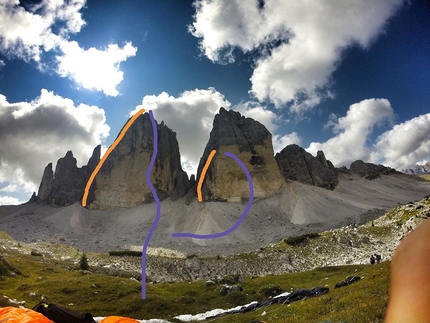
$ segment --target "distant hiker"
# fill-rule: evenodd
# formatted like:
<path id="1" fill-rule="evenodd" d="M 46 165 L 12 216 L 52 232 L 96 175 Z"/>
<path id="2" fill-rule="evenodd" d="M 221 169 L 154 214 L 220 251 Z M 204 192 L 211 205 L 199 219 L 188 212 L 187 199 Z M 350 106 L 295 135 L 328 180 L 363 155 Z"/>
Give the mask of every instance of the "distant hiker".
<path id="1" fill-rule="evenodd" d="M 371 265 L 374 265 L 375 263 L 375 259 L 374 255 L 371 255 L 370 260 Z"/>
<path id="2" fill-rule="evenodd" d="M 381 259 L 381 255 L 375 253 L 375 256 L 374 254 L 377 264 L 379 264 L 380 263 L 382 258 Z"/>

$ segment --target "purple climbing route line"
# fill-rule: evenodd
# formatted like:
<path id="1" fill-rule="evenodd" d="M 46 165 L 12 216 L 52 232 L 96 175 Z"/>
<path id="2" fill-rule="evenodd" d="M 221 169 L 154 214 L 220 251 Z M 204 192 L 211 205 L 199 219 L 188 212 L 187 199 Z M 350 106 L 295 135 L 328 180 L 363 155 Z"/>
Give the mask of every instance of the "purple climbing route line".
<path id="1" fill-rule="evenodd" d="M 150 239 L 157 226 L 160 219 L 160 211 L 161 207 L 160 202 L 155 189 L 150 179 L 151 172 L 155 162 L 156 157 L 158 153 L 158 138 L 157 125 L 154 118 L 151 110 L 149 110 L 149 114 L 153 130 L 153 152 L 149 166 L 146 173 L 146 181 L 153 195 L 154 199 L 156 203 L 156 216 L 154 221 L 145 240 L 142 253 L 142 299 L 146 299 L 146 254 Z"/>
<path id="2" fill-rule="evenodd" d="M 248 180 L 250 195 L 249 200 L 245 209 L 243 213 L 236 223 L 229 229 L 220 233 L 204 235 L 189 233 L 173 233 L 171 237 L 184 237 L 188 238 L 207 239 L 212 239 L 222 237 L 227 235 L 231 233 L 238 228 L 245 218 L 249 211 L 252 205 L 254 196 L 253 183 L 251 176 L 245 165 L 243 163 L 237 156 L 233 154 L 228 152 L 224 152 L 224 155 L 233 158 L 239 165 L 245 173 Z"/>

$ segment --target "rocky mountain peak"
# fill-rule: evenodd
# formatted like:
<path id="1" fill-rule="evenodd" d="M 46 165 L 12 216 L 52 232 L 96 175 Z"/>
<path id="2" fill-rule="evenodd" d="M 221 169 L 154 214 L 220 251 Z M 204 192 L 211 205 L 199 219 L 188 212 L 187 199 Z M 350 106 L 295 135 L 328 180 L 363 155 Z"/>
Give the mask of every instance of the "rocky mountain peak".
<path id="1" fill-rule="evenodd" d="M 89 208 L 105 208 L 128 207 L 153 202 L 153 196 L 146 182 L 146 172 L 149 166 L 152 154 L 154 153 L 152 124 L 148 113 L 144 113 L 138 117 L 128 130 L 121 141 L 107 158 L 93 182 L 93 190 L 94 194 L 88 201 Z M 158 140 L 158 154 L 151 175 L 151 180 L 161 200 L 170 197 L 174 200 L 183 197 L 190 188 L 188 176 L 181 168 L 179 148 L 175 133 L 162 122 L 157 124 Z"/>
<path id="2" fill-rule="evenodd" d="M 73 155 L 72 151 L 68 151 L 64 157 L 59 159 L 56 165 L 55 174 L 52 169 L 52 163 L 49 163 L 45 168 L 37 196 L 37 202 L 42 203 L 47 203 L 62 206 L 69 205 L 81 200 L 83 195 L 84 189 L 87 181 L 100 159 L 100 146 L 97 146 L 94 150 L 92 155 L 89 160 L 88 165 L 81 167 L 82 168 L 77 167 L 77 160 Z"/>
<path id="3" fill-rule="evenodd" d="M 218 151 L 209 166 L 202 189 L 203 200 L 219 200 L 238 201 L 249 198 L 249 191 L 248 182 L 243 170 L 232 158 L 225 156 L 224 152 L 234 153 L 244 164 L 250 173 L 253 180 L 255 197 L 266 197 L 280 190 L 284 183 L 276 162 L 273 156 L 272 135 L 261 123 L 250 118 L 246 118 L 238 112 L 232 110 L 228 111 L 222 107 L 214 118 L 213 125 L 209 139 L 198 167 L 198 179 L 202 175 L 202 171 L 212 150 Z"/>
<path id="4" fill-rule="evenodd" d="M 430 174 L 430 162 L 429 162 L 419 165 L 418 164 L 412 167 L 413 168 L 404 169 L 401 171 L 407 174 L 413 174 L 417 175 L 424 174 Z"/>
<path id="5" fill-rule="evenodd" d="M 275 155 L 275 157 L 282 171 L 285 180 L 292 180 L 332 190 L 335 188 L 338 183 L 338 173 L 336 169 L 330 161 L 326 159 L 323 151 L 318 151 L 316 157 L 313 156 L 297 145 L 293 144 L 287 146 L 280 152 Z"/>
<path id="6" fill-rule="evenodd" d="M 152 125 L 148 112 L 140 116 L 127 131 L 125 135 L 103 164 L 90 188 L 87 203 L 92 208 L 111 208 L 132 206 L 153 201 L 153 197 L 146 182 L 146 173 L 154 150 L 153 143 L 153 132 Z M 99 144 L 94 150 L 88 164 L 78 169 L 76 159 L 73 155 L 72 151 L 68 151 L 64 157 L 59 159 L 56 166 L 55 174 L 52 170 L 52 162 L 47 165 L 44 172 L 37 197 L 37 202 L 63 206 L 82 201 L 84 190 L 89 178 L 100 161 L 101 148 Z M 190 183 L 187 174 L 181 169 L 179 148 L 175 133 L 162 122 L 157 124 L 158 140 L 158 153 L 151 176 L 151 180 L 160 199 L 164 199 L 170 196 L 172 200 L 182 198 L 190 189 Z"/>
<path id="7" fill-rule="evenodd" d="M 213 133 L 211 132 L 213 136 L 211 143 L 217 144 L 222 146 L 237 145 L 239 146 L 240 151 L 247 151 L 252 152 L 254 145 L 264 145 L 264 141 L 271 136 L 270 132 L 259 122 L 241 115 L 239 112 L 232 110 L 227 111 L 225 108 L 221 107 L 218 114 L 215 116 L 213 124 Z"/>

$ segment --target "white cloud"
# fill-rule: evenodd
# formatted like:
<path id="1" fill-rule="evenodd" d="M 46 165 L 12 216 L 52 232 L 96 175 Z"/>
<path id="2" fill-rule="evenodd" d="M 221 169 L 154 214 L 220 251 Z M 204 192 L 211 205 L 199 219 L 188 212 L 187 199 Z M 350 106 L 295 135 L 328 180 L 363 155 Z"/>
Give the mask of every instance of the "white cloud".
<path id="1" fill-rule="evenodd" d="M 182 164 L 188 169 L 188 175 L 196 174 L 198 165 L 200 158 L 209 139 L 209 134 L 212 128 L 214 115 L 219 111 L 220 107 L 229 108 L 231 104 L 226 100 L 222 94 L 218 92 L 213 88 L 206 89 L 208 90 L 198 89 L 183 92 L 178 98 L 171 96 L 165 92 L 158 95 L 149 95 L 144 97 L 141 105 L 136 108 L 130 115 L 143 108 L 147 111 L 153 110 L 154 118 L 159 122 L 164 121 L 167 126 L 177 133 L 177 138 L 179 144 Z"/>
<path id="2" fill-rule="evenodd" d="M 18 190 L 18 186 L 14 184 L 9 184 L 9 185 L 1 189 L 0 190 L 1 192 L 5 192 L 10 193 L 17 192 Z"/>
<path id="3" fill-rule="evenodd" d="M 80 11 L 85 6 L 86 0 L 45 0 L 38 4 L 24 8 L 19 5 L 19 1 L 13 0 L 4 0 L 0 5 L 0 51 L 12 58 L 18 57 L 28 62 L 35 61 L 41 70 L 54 69 L 56 73 L 64 77 L 69 77 L 84 89 L 102 91 L 107 95 L 114 96 L 118 95 L 117 86 L 123 79 L 123 74 L 119 69 L 119 64 L 135 54 L 138 49 L 127 42 L 122 48 L 115 44 L 110 44 L 104 49 L 90 48 L 86 50 L 80 47 L 78 43 L 69 40 L 70 34 L 78 33 L 85 24 Z M 46 59 L 44 55 L 49 52 L 55 53 L 56 61 L 52 62 Z"/>
<path id="4" fill-rule="evenodd" d="M 53 162 L 54 167 L 57 160 L 65 155 L 68 150 L 72 150 L 79 165 L 86 164 L 93 150 L 109 132 L 109 127 L 105 122 L 105 111 L 95 106 L 89 106 L 82 104 L 75 106 L 72 100 L 63 98 L 42 88 L 41 96 L 30 102 L 9 103 L 4 95 L 0 95 L 0 182 L 9 183 L 9 188 L 18 187 L 21 192 L 30 193 L 37 190 L 45 167 L 49 162 Z"/>
<path id="5" fill-rule="evenodd" d="M 250 93 L 260 101 L 269 100 L 279 107 L 289 102 L 293 111 L 300 112 L 318 105 L 322 99 L 333 95 L 330 91 L 331 75 L 338 65 L 344 49 L 354 44 L 366 48 L 377 35 L 381 33 L 386 22 L 402 4 L 403 0 L 385 0 L 377 1 L 369 0 L 344 2 L 319 0 L 305 1 L 265 0 L 263 9 L 259 8 L 258 1 L 224 0 L 197 0 L 195 4 L 196 12 L 193 23 L 189 28 L 191 33 L 200 39 L 201 51 L 214 62 L 233 62 L 235 58 L 233 54 L 236 47 L 246 53 L 257 51 L 260 56 L 256 61 L 255 69 L 251 78 L 252 86 Z"/>
<path id="6" fill-rule="evenodd" d="M 110 96 L 117 96 L 119 93 L 116 87 L 123 79 L 123 72 L 119 70 L 119 66 L 120 62 L 127 60 L 128 57 L 135 56 L 137 48 L 133 47 L 131 43 L 126 43 L 121 49 L 117 44 L 112 44 L 103 50 L 99 50 L 93 47 L 87 50 L 82 49 L 77 42 L 66 42 L 62 41 L 60 45 L 63 55 L 56 57 L 59 63 L 58 68 L 58 73 L 64 77 L 69 76 L 79 85 L 86 89 L 101 91 Z"/>
<path id="7" fill-rule="evenodd" d="M 430 158 L 430 113 L 413 118 L 402 123 L 395 125 L 392 129 L 382 134 L 377 138 L 374 151 L 371 157 L 374 162 L 379 162 L 399 170 L 412 167 L 414 165 Z"/>
<path id="8" fill-rule="evenodd" d="M 283 135 L 279 134 L 275 134 L 279 128 L 279 123 L 288 123 L 288 120 L 283 120 L 277 115 L 273 112 L 255 102 L 249 101 L 234 106 L 234 109 L 247 117 L 250 117 L 264 125 L 272 134 L 272 141 L 274 153 L 277 153 L 288 145 L 292 144 L 296 144 L 300 145 L 301 139 L 299 135 L 295 132 L 288 134 Z"/>
<path id="9" fill-rule="evenodd" d="M 3 205 L 18 205 L 23 203 L 27 201 L 22 201 L 17 198 L 8 196 L 0 196 L 0 206 Z"/>
<path id="10" fill-rule="evenodd" d="M 247 117 L 250 117 L 264 125 L 271 133 L 274 133 L 278 127 L 279 117 L 273 112 L 258 104 L 254 102 L 248 101 L 234 106 L 234 109 Z"/>
<path id="11" fill-rule="evenodd" d="M 328 159 L 332 161 L 335 166 L 349 166 L 350 163 L 358 159 L 368 161 L 372 152 L 372 148 L 368 146 L 367 142 L 375 127 L 385 121 L 393 122 L 394 113 L 389 101 L 385 99 L 367 99 L 350 106 L 346 116 L 339 118 L 336 123 L 331 115 L 330 119 L 335 135 L 324 143 L 312 142 L 306 150 L 314 155 L 316 154 L 318 150 L 323 150 Z"/>
<path id="12" fill-rule="evenodd" d="M 301 139 L 299 135 L 295 132 L 290 133 L 292 134 L 282 135 L 275 135 L 272 137 L 272 141 L 275 154 L 279 152 L 288 145 L 293 144 L 301 145 Z"/>

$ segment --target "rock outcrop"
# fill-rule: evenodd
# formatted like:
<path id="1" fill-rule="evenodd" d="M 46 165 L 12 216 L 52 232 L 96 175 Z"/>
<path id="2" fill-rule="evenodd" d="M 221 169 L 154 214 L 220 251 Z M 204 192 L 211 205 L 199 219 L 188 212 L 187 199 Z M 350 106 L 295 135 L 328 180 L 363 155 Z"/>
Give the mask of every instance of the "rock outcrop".
<path id="1" fill-rule="evenodd" d="M 361 177 L 363 177 L 370 180 L 376 178 L 380 177 L 380 175 L 386 175 L 390 174 L 399 173 L 394 169 L 381 165 L 376 165 L 372 163 L 366 163 L 361 160 L 358 160 L 351 163 L 350 168 L 350 172 L 357 174 Z"/>
<path id="2" fill-rule="evenodd" d="M 262 124 L 250 118 L 246 118 L 239 113 L 232 110 L 228 111 L 222 108 L 215 117 L 209 139 L 198 167 L 198 178 L 199 180 L 204 166 L 212 150 L 217 150 L 207 170 L 202 188 L 202 194 L 203 200 L 216 200 L 239 201 L 248 199 L 250 195 L 247 177 L 238 163 L 232 158 L 224 155 L 224 151 L 235 154 L 247 168 L 252 178 L 255 198 L 261 198 L 269 196 L 279 191 L 283 186 L 284 182 L 276 161 L 273 156 L 272 135 Z"/>
<path id="3" fill-rule="evenodd" d="M 302 148 L 294 144 L 285 147 L 281 152 L 277 153 L 275 157 L 282 171 L 285 180 L 289 180 L 298 181 L 303 183 L 317 186 L 332 190 L 335 188 L 338 183 L 338 172 L 331 162 L 326 159 L 324 153 L 318 150 L 316 158 Z"/>
<path id="4" fill-rule="evenodd" d="M 39 188 L 37 196 L 37 202 L 42 203 L 47 203 L 60 206 L 64 206 L 69 205 L 81 200 L 82 198 L 85 186 L 90 176 L 100 159 L 100 146 L 97 146 L 94 150 L 92 155 L 87 165 L 80 168 L 77 165 L 76 159 L 73 155 L 72 151 L 68 151 L 64 157 L 59 159 L 56 166 L 55 173 L 53 171 L 51 162 L 45 168 Z"/>
<path id="5" fill-rule="evenodd" d="M 129 207 L 155 201 L 146 180 L 146 173 L 150 163 L 151 157 L 154 152 L 153 141 L 153 131 L 149 114 L 145 113 L 139 116 L 127 131 L 123 138 L 105 161 L 92 184 L 93 194 L 88 200 L 87 204 L 91 208 L 107 209 L 121 207 Z M 162 200 L 170 196 L 173 200 L 181 198 L 190 190 L 190 183 L 187 175 L 181 168 L 179 148 L 175 133 L 163 123 L 157 124 L 158 138 L 158 152 L 151 175 L 151 180 L 157 192 L 158 197 Z"/>

